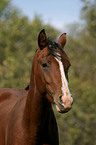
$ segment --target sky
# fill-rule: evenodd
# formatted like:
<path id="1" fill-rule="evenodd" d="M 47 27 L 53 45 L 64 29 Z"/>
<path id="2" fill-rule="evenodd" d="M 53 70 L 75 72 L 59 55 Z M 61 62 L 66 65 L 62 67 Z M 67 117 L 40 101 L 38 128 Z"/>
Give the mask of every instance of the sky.
<path id="1" fill-rule="evenodd" d="M 65 26 L 68 24 L 78 22 L 76 23 L 80 22 L 80 11 L 83 5 L 84 4 L 80 1 L 82 0 L 12 0 L 12 4 L 14 5 L 21 10 L 24 15 L 28 16 L 31 21 L 33 19 L 35 15 L 40 15 L 45 23 L 49 23 L 56 28 L 61 30 Z"/>

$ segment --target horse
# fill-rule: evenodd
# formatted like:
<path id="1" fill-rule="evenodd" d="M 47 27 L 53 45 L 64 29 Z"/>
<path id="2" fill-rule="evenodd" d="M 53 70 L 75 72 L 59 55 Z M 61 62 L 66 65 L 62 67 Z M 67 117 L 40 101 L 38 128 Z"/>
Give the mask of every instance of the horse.
<path id="1" fill-rule="evenodd" d="M 59 145 L 58 129 L 54 113 L 52 108 L 52 104 L 55 104 L 58 112 L 63 113 L 65 113 L 69 111 L 72 107 L 73 99 L 68 86 L 68 70 L 70 66 L 71 65 L 68 57 L 63 48 L 66 42 L 66 34 L 64 33 L 59 37 L 58 42 L 55 42 L 48 38 L 47 37 L 45 30 L 43 30 L 45 29 L 41 30 L 38 36 L 38 47 L 36 52 L 34 56 L 29 85 L 29 89 L 25 90 L 26 89 L 18 89 L 6 88 L 0 89 L 0 145 Z"/>

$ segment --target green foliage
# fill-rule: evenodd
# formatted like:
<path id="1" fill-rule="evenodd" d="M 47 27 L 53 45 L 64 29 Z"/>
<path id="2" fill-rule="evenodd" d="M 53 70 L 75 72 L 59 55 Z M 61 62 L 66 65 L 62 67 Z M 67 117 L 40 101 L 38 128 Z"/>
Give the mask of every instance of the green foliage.
<path id="1" fill-rule="evenodd" d="M 96 55 L 95 57 L 96 51 L 96 42 L 95 37 L 96 35 L 95 18 L 96 9 L 94 9 L 93 3 L 96 7 L 96 0 L 92 3 L 85 0 L 82 0 L 84 4 L 82 11 L 82 16 L 85 21 L 85 25 L 82 30 L 77 23 L 70 27 L 70 35 L 67 39 L 67 44 L 65 49 L 71 61 L 72 66 L 69 70 L 69 85 L 74 99 L 74 103 L 72 109 L 69 113 L 64 114 L 59 114 L 54 107 L 54 109 L 59 127 L 60 145 L 95 145 L 96 143 L 96 112 L 96 83 Z M 33 22 L 29 21 L 27 17 L 21 15 L 20 11 L 15 8 L 13 9 L 10 3 L 10 1 L 6 0 L 0 0 L 0 87 L 24 88 L 29 83 L 30 79 L 30 74 L 33 57 L 35 52 L 37 48 L 37 39 L 39 31 L 44 28 L 46 29 L 48 35 L 54 39 L 56 39 L 59 33 L 60 32 L 49 25 L 45 25 L 43 21 L 39 16 L 35 15 Z M 94 26 L 93 25 L 94 22 Z"/>
<path id="2" fill-rule="evenodd" d="M 10 0 L 0 0 L 0 18 L 3 14 L 4 12 L 5 14 L 5 9 L 8 7 Z"/>
<path id="3" fill-rule="evenodd" d="M 2 10 L 4 14 L 5 13 L 7 7 L 7 16 L 4 17 L 0 23 L 0 87 L 21 87 L 23 88 L 29 83 L 30 79 L 30 73 L 32 62 L 33 57 L 35 52 L 37 48 L 37 40 L 38 34 L 41 29 L 45 28 L 47 32 L 51 32 L 51 36 L 54 38 L 56 38 L 58 31 L 56 30 L 52 27 L 48 25 L 44 25 L 42 19 L 39 18 L 39 16 L 35 16 L 33 21 L 31 22 L 29 21 L 27 17 L 21 15 L 21 14 L 16 8 L 12 9 L 10 4 L 8 3 L 5 8 L 4 6 Z M 0 3 L 0 6 L 4 4 Z"/>
<path id="4" fill-rule="evenodd" d="M 82 11 L 82 20 L 83 18 L 86 22 L 86 27 L 87 29 L 90 33 L 90 35 L 96 38 L 96 0 L 82 0 L 84 3 L 84 8 L 83 6 L 81 13 Z"/>

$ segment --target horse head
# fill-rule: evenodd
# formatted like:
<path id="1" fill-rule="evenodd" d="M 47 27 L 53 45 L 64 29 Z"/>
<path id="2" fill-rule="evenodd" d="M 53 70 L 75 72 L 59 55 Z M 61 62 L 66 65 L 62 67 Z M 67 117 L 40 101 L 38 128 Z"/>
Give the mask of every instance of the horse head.
<path id="1" fill-rule="evenodd" d="M 54 42 L 51 40 L 47 38 L 46 34 L 44 29 L 39 33 L 38 40 L 38 49 L 35 55 L 33 63 L 34 67 L 35 67 L 34 70 L 35 83 L 37 88 L 42 95 L 46 96 L 49 101 L 56 104 L 57 110 L 62 113 L 68 112 L 71 108 L 72 107 L 73 99 L 68 86 L 68 70 L 70 66 L 70 62 L 69 59 L 64 50 L 64 46 L 66 42 L 66 35 L 65 33 L 60 36 L 58 40 L 58 43 Z"/>

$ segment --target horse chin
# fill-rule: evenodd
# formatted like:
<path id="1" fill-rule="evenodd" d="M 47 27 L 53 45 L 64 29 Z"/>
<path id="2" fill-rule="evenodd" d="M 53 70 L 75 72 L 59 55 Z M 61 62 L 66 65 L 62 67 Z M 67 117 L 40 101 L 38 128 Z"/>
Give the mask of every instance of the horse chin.
<path id="1" fill-rule="evenodd" d="M 61 106 L 60 104 L 59 108 L 57 104 L 56 107 L 56 108 L 59 113 L 66 113 L 72 108 L 65 109 L 63 105 Z"/>

